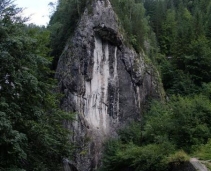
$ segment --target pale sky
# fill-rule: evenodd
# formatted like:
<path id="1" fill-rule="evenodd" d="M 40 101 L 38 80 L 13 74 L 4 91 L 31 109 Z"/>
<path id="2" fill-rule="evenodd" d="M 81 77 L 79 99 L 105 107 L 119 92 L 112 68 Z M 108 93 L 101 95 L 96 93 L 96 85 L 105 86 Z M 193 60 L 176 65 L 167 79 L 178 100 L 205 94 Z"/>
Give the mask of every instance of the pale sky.
<path id="1" fill-rule="evenodd" d="M 30 21 L 26 23 L 33 23 L 37 25 L 47 25 L 49 21 L 50 9 L 51 8 L 47 5 L 51 2 L 57 2 L 54 0 L 15 0 L 14 4 L 18 5 L 17 6 L 17 7 L 21 7 L 25 9 L 23 13 L 23 15 L 27 17 L 30 16 Z"/>

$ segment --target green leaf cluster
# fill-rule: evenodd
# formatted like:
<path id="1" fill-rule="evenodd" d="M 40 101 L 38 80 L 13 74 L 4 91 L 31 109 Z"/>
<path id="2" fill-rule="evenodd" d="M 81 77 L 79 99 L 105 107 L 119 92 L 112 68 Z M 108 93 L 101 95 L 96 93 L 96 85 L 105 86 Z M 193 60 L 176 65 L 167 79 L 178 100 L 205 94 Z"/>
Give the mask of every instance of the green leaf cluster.
<path id="1" fill-rule="evenodd" d="M 207 143 L 205 145 L 201 145 L 195 153 L 196 156 L 203 160 L 210 160 L 211 158 L 211 140 L 209 139 Z"/>

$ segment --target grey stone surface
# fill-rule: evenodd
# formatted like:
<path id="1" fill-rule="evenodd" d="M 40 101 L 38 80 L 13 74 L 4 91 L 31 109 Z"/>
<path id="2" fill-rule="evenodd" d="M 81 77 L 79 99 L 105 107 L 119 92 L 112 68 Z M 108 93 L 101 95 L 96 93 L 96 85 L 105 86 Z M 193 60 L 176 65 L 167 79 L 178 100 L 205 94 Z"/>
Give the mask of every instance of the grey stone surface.
<path id="1" fill-rule="evenodd" d="M 196 171 L 209 171 L 205 165 L 201 163 L 198 159 L 194 158 L 191 158 L 190 161 L 191 165 L 192 164 Z"/>
<path id="2" fill-rule="evenodd" d="M 71 40 L 67 44 L 59 60 L 56 72 L 56 77 L 59 82 L 59 89 L 64 95 L 61 105 L 64 110 L 76 113 L 76 119 L 73 123 L 65 122 L 64 125 L 73 132 L 69 140 L 76 143 L 77 149 L 75 153 L 75 157 L 71 163 L 72 166 L 79 171 L 89 171 L 96 170 L 100 165 L 100 159 L 102 155 L 102 145 L 105 140 L 111 137 L 117 137 L 116 131 L 132 120 L 139 120 L 145 104 L 148 98 L 159 98 L 162 96 L 161 85 L 158 79 L 159 75 L 152 65 L 144 61 L 144 54 L 137 54 L 133 49 L 128 47 L 123 43 L 124 39 L 120 33 L 116 15 L 113 10 L 109 0 L 95 0 L 91 6 L 91 10 L 86 9 Z M 66 163 L 66 171 L 70 168 Z"/>

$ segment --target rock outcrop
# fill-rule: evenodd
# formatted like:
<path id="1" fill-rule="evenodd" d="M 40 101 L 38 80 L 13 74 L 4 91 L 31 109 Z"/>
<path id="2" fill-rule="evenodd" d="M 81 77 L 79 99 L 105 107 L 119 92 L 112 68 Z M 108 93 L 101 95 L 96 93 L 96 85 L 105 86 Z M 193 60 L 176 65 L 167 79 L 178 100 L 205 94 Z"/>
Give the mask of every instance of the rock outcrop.
<path id="1" fill-rule="evenodd" d="M 161 94 L 158 73 L 150 63 L 145 62 L 144 55 L 137 54 L 131 47 L 127 47 L 124 43 L 124 39 L 120 33 L 117 18 L 108 0 L 95 0 L 91 6 L 86 9 L 80 21 L 72 38 L 67 44 L 59 60 L 56 73 L 56 77 L 59 81 L 59 87 L 61 91 L 65 95 L 61 103 L 64 110 L 76 113 L 76 120 L 72 123 L 66 122 L 65 126 L 72 130 L 71 141 L 75 142 L 78 148 L 73 161 L 69 162 L 66 161 L 65 167 L 68 171 L 68 162 L 74 170 L 83 171 L 88 171 L 97 169 L 100 164 L 100 160 L 102 153 L 102 144 L 107 138 L 117 136 L 116 131 L 132 120 L 140 120 L 140 115 L 148 98 L 160 98 Z"/>
<path id="2" fill-rule="evenodd" d="M 187 162 L 185 162 L 178 164 L 171 165 L 171 168 L 168 170 L 173 171 L 209 171 L 209 170 L 205 165 L 206 161 L 201 161 L 196 158 L 192 158 Z M 207 164 L 209 165 L 209 161 Z"/>

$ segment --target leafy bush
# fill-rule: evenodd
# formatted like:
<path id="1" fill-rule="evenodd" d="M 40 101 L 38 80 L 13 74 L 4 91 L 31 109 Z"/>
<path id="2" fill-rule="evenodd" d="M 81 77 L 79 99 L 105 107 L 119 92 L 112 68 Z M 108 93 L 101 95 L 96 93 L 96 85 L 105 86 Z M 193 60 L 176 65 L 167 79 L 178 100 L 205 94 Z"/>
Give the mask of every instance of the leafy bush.
<path id="1" fill-rule="evenodd" d="M 135 169 L 137 171 L 164 171 L 168 169 L 168 165 L 164 162 L 165 157 L 174 150 L 173 146 L 169 143 L 164 143 L 162 144 L 150 144 L 145 146 L 137 147 L 131 147 L 126 150 L 122 155 L 124 155 L 129 157 L 132 159 L 132 165 Z M 129 156 L 134 156 L 132 157 Z"/>
<path id="2" fill-rule="evenodd" d="M 140 145 L 141 143 L 142 132 L 141 129 L 141 123 L 137 122 L 133 122 L 135 121 L 132 122 L 127 126 L 125 128 L 118 131 L 118 136 L 119 134 L 122 143 L 126 143 L 127 144 L 131 142 L 132 142 L 137 145 Z"/>
<path id="3" fill-rule="evenodd" d="M 100 171 L 108 171 L 117 170 L 115 171 L 121 170 L 122 167 L 126 167 L 125 164 L 127 163 L 122 163 L 119 161 L 117 161 L 116 153 L 122 149 L 123 151 L 123 147 L 120 146 L 122 146 L 121 142 L 117 139 L 112 139 L 105 143 L 105 147 L 103 155 L 103 165 L 100 169 Z"/>
<path id="4" fill-rule="evenodd" d="M 209 139 L 209 140 L 205 145 L 201 145 L 197 151 L 194 155 L 195 155 L 201 159 L 204 160 L 211 160 L 211 139 Z"/>
<path id="5" fill-rule="evenodd" d="M 102 171 L 121 171 L 128 168 L 129 169 L 137 171 L 162 171 L 167 170 L 168 166 L 164 161 L 164 160 L 168 154 L 172 152 L 174 149 L 172 145 L 168 143 L 158 144 L 151 144 L 143 146 L 138 146 L 132 143 L 133 142 L 126 144 L 122 144 L 121 141 L 115 140 L 117 141 L 110 142 L 106 145 L 105 154 L 104 154 Z"/>
<path id="6" fill-rule="evenodd" d="M 190 157 L 182 150 L 178 150 L 180 151 L 177 151 L 173 154 L 169 155 L 167 158 L 167 163 L 170 164 L 178 165 L 185 162 L 189 161 Z"/>

